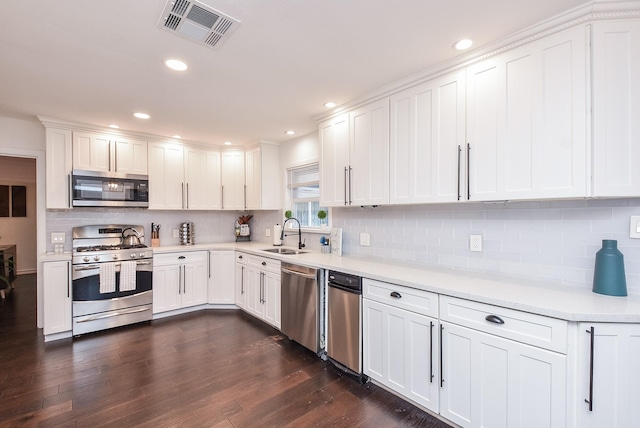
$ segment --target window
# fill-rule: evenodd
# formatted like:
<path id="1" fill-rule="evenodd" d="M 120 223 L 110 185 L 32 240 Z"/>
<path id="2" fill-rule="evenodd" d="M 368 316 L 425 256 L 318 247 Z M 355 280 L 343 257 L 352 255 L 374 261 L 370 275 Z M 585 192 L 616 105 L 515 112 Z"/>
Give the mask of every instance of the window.
<path id="1" fill-rule="evenodd" d="M 329 210 L 325 207 L 320 207 L 320 201 L 319 166 L 317 163 L 307 165 L 288 169 L 288 186 L 292 216 L 300 221 L 301 227 L 309 229 L 315 229 L 326 228 L 329 223 Z M 325 213 L 323 220 L 318 215 L 321 210 Z"/>

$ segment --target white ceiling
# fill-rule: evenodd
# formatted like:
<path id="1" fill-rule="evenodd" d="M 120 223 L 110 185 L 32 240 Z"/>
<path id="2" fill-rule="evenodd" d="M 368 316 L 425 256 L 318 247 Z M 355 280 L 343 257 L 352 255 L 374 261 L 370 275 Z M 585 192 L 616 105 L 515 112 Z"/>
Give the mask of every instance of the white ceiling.
<path id="1" fill-rule="evenodd" d="M 200 0 L 205 4 L 241 21 L 239 28 L 219 50 L 213 50 L 160 29 L 156 26 L 167 0 L 2 0 L 0 19 L 0 116 L 34 119 L 38 115 L 102 126 L 117 122 L 122 129 L 164 136 L 181 135 L 185 139 L 216 144 L 229 140 L 238 145 L 263 140 L 281 142 L 296 138 L 283 134 L 289 128 L 302 135 L 318 129 L 311 117 L 324 112 L 323 102 L 331 100 L 340 104 L 459 55 L 451 45 L 460 38 L 471 37 L 478 47 L 586 2 L 581 0 Z M 177 57 L 189 64 L 189 70 L 181 74 L 165 68 L 163 58 Z M 153 117 L 146 122 L 132 117 L 133 111 L 145 111 Z"/>

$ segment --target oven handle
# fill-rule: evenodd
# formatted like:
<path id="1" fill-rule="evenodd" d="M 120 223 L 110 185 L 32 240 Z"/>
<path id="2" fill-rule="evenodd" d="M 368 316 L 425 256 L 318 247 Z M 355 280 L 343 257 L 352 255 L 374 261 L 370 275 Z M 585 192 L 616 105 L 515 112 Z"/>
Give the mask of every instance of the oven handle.
<path id="1" fill-rule="evenodd" d="M 131 314 L 147 311 L 151 308 L 148 307 L 141 307 L 143 308 L 138 308 L 130 310 L 125 311 L 113 312 L 106 314 L 95 316 L 89 317 L 76 321 L 77 323 L 81 323 L 99 320 L 99 319 L 103 319 L 122 315 L 126 315 Z"/>
<path id="2" fill-rule="evenodd" d="M 81 266 L 76 266 L 74 267 L 74 271 L 83 271 L 97 269 L 99 268 L 99 265 L 85 265 Z M 137 266 L 138 265 L 149 265 L 153 263 L 150 261 L 136 261 Z M 121 265 L 121 263 L 116 263 L 116 267 L 122 266 Z"/>

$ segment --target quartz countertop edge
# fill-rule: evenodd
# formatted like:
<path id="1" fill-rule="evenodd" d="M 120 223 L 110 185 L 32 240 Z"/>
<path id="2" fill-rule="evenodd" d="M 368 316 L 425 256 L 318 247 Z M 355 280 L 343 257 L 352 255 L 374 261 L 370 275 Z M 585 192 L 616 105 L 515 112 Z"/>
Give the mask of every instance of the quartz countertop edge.
<path id="1" fill-rule="evenodd" d="M 570 321 L 583 322 L 609 322 L 636 323 L 640 322 L 640 296 L 632 295 L 625 297 L 606 296 L 593 293 L 590 288 L 510 277 L 492 273 L 480 273 L 433 267 L 423 267 L 373 258 L 327 254 L 311 251 L 295 255 L 280 255 L 263 251 L 274 247 L 268 243 L 251 242 L 245 243 L 219 243 L 152 247 L 154 254 L 191 251 L 223 250 L 240 251 L 285 262 L 354 274 L 362 277 L 440 294 Z"/>

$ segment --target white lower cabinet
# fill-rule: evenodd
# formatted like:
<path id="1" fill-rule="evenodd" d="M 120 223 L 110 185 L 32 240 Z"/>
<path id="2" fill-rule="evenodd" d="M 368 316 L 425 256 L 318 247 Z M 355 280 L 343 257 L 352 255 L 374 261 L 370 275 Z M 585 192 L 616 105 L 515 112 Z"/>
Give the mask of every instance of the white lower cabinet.
<path id="1" fill-rule="evenodd" d="M 441 322 L 442 366 L 440 415 L 464 427 L 566 427 L 566 356 L 450 323 Z"/>
<path id="2" fill-rule="evenodd" d="M 250 314 L 279 329 L 281 328 L 281 284 L 280 261 L 251 255 L 239 252 L 236 258 L 236 271 L 240 276 L 240 280 L 236 282 L 236 291 L 235 296 L 237 305 Z"/>
<path id="3" fill-rule="evenodd" d="M 636 407 L 640 398 L 640 365 L 637 360 L 640 353 L 640 324 L 592 323 L 580 323 L 578 333 L 578 389 L 576 404 L 579 408 L 577 425 L 581 428 L 609 427 L 616 428 L 640 426 L 636 412 Z"/>
<path id="4" fill-rule="evenodd" d="M 219 304 L 234 304 L 235 296 L 235 269 L 234 265 L 235 251 L 208 251 L 209 260 L 208 269 L 208 303 Z"/>
<path id="5" fill-rule="evenodd" d="M 48 335 L 72 331 L 72 293 L 70 267 L 70 261 L 53 261 L 43 263 L 43 281 L 44 321 L 43 332 L 45 336 Z"/>
<path id="6" fill-rule="evenodd" d="M 438 412 L 438 329 L 438 320 L 364 298 L 363 303 L 363 349 L 364 372 L 367 376 L 432 411 Z"/>
<path id="7" fill-rule="evenodd" d="M 153 314 L 195 306 L 207 303 L 207 290 L 208 252 L 204 251 L 169 253 L 154 256 L 153 286 Z"/>

